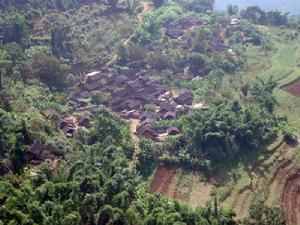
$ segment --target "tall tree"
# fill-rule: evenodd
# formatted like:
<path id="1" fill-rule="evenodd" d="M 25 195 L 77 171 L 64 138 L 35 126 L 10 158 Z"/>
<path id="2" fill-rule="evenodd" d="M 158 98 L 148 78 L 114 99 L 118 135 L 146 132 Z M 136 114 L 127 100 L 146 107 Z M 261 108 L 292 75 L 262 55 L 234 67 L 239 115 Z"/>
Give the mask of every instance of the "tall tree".
<path id="1" fill-rule="evenodd" d="M 229 4 L 227 7 L 227 14 L 231 16 L 237 15 L 239 11 L 239 9 L 237 5 Z"/>
<path id="2" fill-rule="evenodd" d="M 17 43 L 24 48 L 26 45 L 28 34 L 29 34 L 28 29 L 27 21 L 24 15 L 21 14 L 17 12 L 13 12 L 9 14 L 4 18 L 4 25 L 6 29 L 3 39 L 4 44 L 12 42 L 16 42 Z"/>
<path id="3" fill-rule="evenodd" d="M 7 66 L 11 64 L 11 61 L 9 60 L 9 56 L 7 52 L 0 49 L 0 92 L 3 88 L 3 84 L 4 74 L 7 67 Z"/>
<path id="4" fill-rule="evenodd" d="M 259 24 L 266 24 L 267 22 L 267 15 L 265 11 L 263 10 L 258 6 L 251 6 L 245 9 L 247 10 L 241 10 L 241 16 L 246 19 L 252 22 L 252 23 Z"/>

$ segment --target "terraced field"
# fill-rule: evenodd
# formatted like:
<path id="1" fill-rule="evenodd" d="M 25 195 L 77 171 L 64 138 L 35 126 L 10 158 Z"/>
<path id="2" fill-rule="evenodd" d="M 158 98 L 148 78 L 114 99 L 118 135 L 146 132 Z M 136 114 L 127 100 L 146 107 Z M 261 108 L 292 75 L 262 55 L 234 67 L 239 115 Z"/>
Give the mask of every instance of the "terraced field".
<path id="1" fill-rule="evenodd" d="M 234 180 L 229 167 L 222 170 L 229 174 L 218 174 L 215 176 L 221 178 L 227 175 L 231 178 L 221 182 L 204 182 L 196 178 L 195 174 L 188 176 L 179 168 L 174 169 L 158 168 L 150 189 L 151 193 L 157 191 L 170 197 L 188 202 L 194 206 L 202 205 L 215 194 L 224 207 L 230 207 L 234 209 L 240 219 L 246 216 L 251 203 L 255 198 L 263 199 L 271 206 L 281 206 L 286 216 L 289 225 L 300 225 L 300 156 L 298 146 L 290 146 L 283 142 L 279 138 L 277 142 L 270 146 L 268 151 L 261 155 L 247 155 L 243 163 L 235 168 L 238 174 L 236 180 Z M 269 29 L 265 32 L 270 32 L 276 48 L 273 52 L 267 52 L 259 51 L 255 47 L 250 49 L 246 52 L 246 56 L 249 60 L 246 66 L 245 79 L 254 81 L 256 76 L 266 80 L 272 76 L 278 83 L 278 88 L 274 91 L 279 105 L 278 110 L 283 115 L 288 115 L 289 122 L 300 131 L 300 98 L 298 97 L 300 92 L 300 41 L 289 41 L 277 34 L 283 31 L 273 28 L 263 28 L 261 29 Z"/>
<path id="2" fill-rule="evenodd" d="M 176 166 L 170 166 L 161 165 L 157 169 L 155 173 L 154 178 L 151 183 L 149 191 L 150 193 L 158 192 L 162 194 L 171 198 L 187 202 L 193 207 L 195 208 L 198 206 L 204 206 L 211 196 L 214 185 L 212 181 L 208 181 L 202 180 L 201 174 L 195 172 L 191 172 L 185 171 L 181 168 Z"/>

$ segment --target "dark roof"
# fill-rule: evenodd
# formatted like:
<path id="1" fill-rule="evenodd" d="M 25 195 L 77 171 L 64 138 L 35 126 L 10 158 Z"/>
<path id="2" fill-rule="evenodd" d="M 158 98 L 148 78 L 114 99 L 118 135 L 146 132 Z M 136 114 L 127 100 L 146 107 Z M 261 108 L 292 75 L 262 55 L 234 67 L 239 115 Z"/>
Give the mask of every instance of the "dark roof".
<path id="1" fill-rule="evenodd" d="M 87 112 L 94 113 L 98 112 L 99 107 L 95 105 L 93 105 L 91 106 L 79 108 L 76 109 L 76 112 Z"/>
<path id="2" fill-rule="evenodd" d="M 82 90 L 84 91 L 79 92 L 78 95 L 83 98 L 89 97 L 90 96 L 90 92 L 86 91 Z"/>
<path id="3" fill-rule="evenodd" d="M 116 97 L 114 98 L 112 98 L 107 101 L 107 104 L 111 107 L 119 105 L 124 101 L 122 98 Z"/>
<path id="4" fill-rule="evenodd" d="M 152 128 L 147 125 L 143 125 L 138 129 L 138 133 L 142 136 L 150 137 L 148 136 L 150 136 L 154 138 L 158 136 L 159 134 Z"/>
<path id="5" fill-rule="evenodd" d="M 115 77 L 115 81 L 119 83 L 123 83 L 129 80 L 129 78 L 128 77 L 124 75 L 120 75 L 120 76 Z"/>
<path id="6" fill-rule="evenodd" d="M 163 119 L 174 119 L 176 117 L 176 113 L 174 112 L 169 111 L 167 112 L 163 115 Z"/>
<path id="7" fill-rule="evenodd" d="M 86 77 L 85 82 L 89 84 L 91 83 L 95 83 L 93 82 L 100 80 L 102 76 L 103 75 L 96 73 L 98 74 L 88 76 Z"/>
<path id="8" fill-rule="evenodd" d="M 135 69 L 143 68 L 145 66 L 145 62 L 142 60 L 135 60 L 137 61 L 133 61 L 129 63 L 128 62 L 128 66 Z"/>
<path id="9" fill-rule="evenodd" d="M 122 98 L 128 96 L 130 96 L 132 92 L 132 91 L 127 88 L 124 88 L 114 93 L 114 96 Z"/>
<path id="10" fill-rule="evenodd" d="M 170 102 L 165 101 L 160 104 L 160 108 L 159 110 L 161 113 L 171 111 L 175 111 L 176 109 L 177 108 L 169 103 Z"/>
<path id="11" fill-rule="evenodd" d="M 134 81 L 127 82 L 129 83 L 127 84 L 129 88 L 131 88 L 135 90 L 137 90 L 142 87 L 138 80 L 134 80 Z"/>
<path id="12" fill-rule="evenodd" d="M 90 119 L 82 115 L 79 114 L 75 116 L 77 121 L 80 126 L 89 127 L 90 125 Z"/>
<path id="13" fill-rule="evenodd" d="M 141 115 L 140 120 L 143 121 L 147 119 L 153 121 L 155 121 L 159 119 L 159 115 L 156 113 L 152 111 L 146 111 Z"/>
<path id="14" fill-rule="evenodd" d="M 167 128 L 167 133 L 170 135 L 175 135 L 180 133 L 179 129 L 176 127 L 171 127 Z"/>
<path id="15" fill-rule="evenodd" d="M 185 92 L 182 92 L 179 96 L 174 99 L 175 102 L 181 105 L 191 105 L 193 100 L 193 95 L 192 93 L 188 91 L 183 91 Z"/>
<path id="16" fill-rule="evenodd" d="M 141 105 L 142 104 L 141 101 L 137 100 L 129 100 L 128 103 L 128 108 L 133 109 L 139 108 Z"/>
<path id="17" fill-rule="evenodd" d="M 61 129 L 69 124 L 68 123 L 68 122 L 63 119 L 64 118 L 59 118 L 57 122 L 57 126 Z"/>
<path id="18" fill-rule="evenodd" d="M 86 84 L 88 83 L 84 84 L 84 88 L 88 90 L 89 91 L 91 91 L 101 88 L 102 84 L 100 82 L 96 81 L 92 82 L 94 83 Z"/>
<path id="19" fill-rule="evenodd" d="M 47 146 L 38 142 L 39 141 L 35 141 L 30 147 L 27 151 L 26 154 L 30 154 L 34 157 L 31 159 L 40 160 L 44 160 L 48 158 L 50 158 L 50 154 L 48 150 L 47 151 Z"/>
<path id="20" fill-rule="evenodd" d="M 47 118 L 51 117 L 53 115 L 58 115 L 58 112 L 54 109 L 51 108 L 47 109 L 43 110 L 42 109 L 41 114 Z"/>
<path id="21" fill-rule="evenodd" d="M 71 134 L 72 135 L 75 130 L 75 128 L 73 127 L 66 126 L 62 129 L 63 131 L 66 135 Z"/>

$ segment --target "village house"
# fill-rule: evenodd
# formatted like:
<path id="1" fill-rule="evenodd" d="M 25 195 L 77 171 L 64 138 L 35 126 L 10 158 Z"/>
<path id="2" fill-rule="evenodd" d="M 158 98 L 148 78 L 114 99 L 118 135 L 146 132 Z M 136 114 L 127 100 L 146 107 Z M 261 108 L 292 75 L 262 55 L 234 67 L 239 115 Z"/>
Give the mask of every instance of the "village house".
<path id="1" fill-rule="evenodd" d="M 175 119 L 176 115 L 176 113 L 171 111 L 169 111 L 165 113 L 162 118 L 165 120 L 170 120 Z"/>
<path id="2" fill-rule="evenodd" d="M 139 136 L 147 138 L 154 140 L 156 140 L 156 139 L 159 135 L 155 130 L 147 125 L 143 125 L 138 129 L 137 133 L 138 131 Z"/>
<path id="3" fill-rule="evenodd" d="M 92 83 L 85 83 L 84 86 L 85 89 L 90 92 L 96 90 L 100 89 L 102 86 L 103 85 L 99 82 L 95 81 Z"/>
<path id="4" fill-rule="evenodd" d="M 26 152 L 25 155 L 26 160 L 31 163 L 34 164 L 38 164 L 47 159 L 51 159 L 52 157 L 51 153 L 47 150 L 47 146 L 38 142 L 39 141 L 35 141 Z"/>
<path id="5" fill-rule="evenodd" d="M 128 82 L 127 87 L 129 89 L 131 89 L 135 91 L 142 88 L 142 86 L 139 82 L 138 80 L 136 80 Z"/>
<path id="6" fill-rule="evenodd" d="M 174 100 L 177 104 L 182 105 L 192 105 L 193 99 L 193 94 L 189 91 L 185 90 L 181 92 L 178 97 L 177 96 Z"/>
<path id="7" fill-rule="evenodd" d="M 73 138 L 74 133 L 75 131 L 75 127 L 72 127 L 66 126 L 62 128 L 62 130 L 67 138 Z"/>
<path id="8" fill-rule="evenodd" d="M 85 75 L 85 79 L 84 82 L 89 84 L 94 82 L 100 79 L 101 77 L 101 71 L 96 71 L 89 73 Z"/>
<path id="9" fill-rule="evenodd" d="M 129 80 L 129 78 L 125 75 L 120 75 L 115 77 L 115 82 L 118 84 L 124 84 L 128 82 Z"/>
<path id="10" fill-rule="evenodd" d="M 176 135 L 180 133 L 179 129 L 176 127 L 171 127 L 167 128 L 167 134 L 170 135 Z"/>
<path id="11" fill-rule="evenodd" d="M 155 113 L 157 112 L 150 111 L 146 111 L 141 115 L 140 120 L 143 122 L 147 121 L 148 122 L 156 121 L 160 118 L 159 114 Z"/>
<path id="12" fill-rule="evenodd" d="M 82 113 L 86 112 L 94 114 L 98 112 L 99 107 L 96 105 L 92 105 L 90 106 L 78 108 L 75 110 L 75 112 L 80 113 Z"/>
<path id="13" fill-rule="evenodd" d="M 90 127 L 91 123 L 90 119 L 80 114 L 76 114 L 78 115 L 75 115 L 76 120 L 79 126 L 85 127 L 88 128 Z"/>
<path id="14" fill-rule="evenodd" d="M 162 114 L 164 114 L 168 112 L 172 112 L 176 111 L 176 107 L 175 105 L 171 105 L 168 101 L 165 101 L 161 103 L 159 108 L 159 112 Z"/>
<path id="15" fill-rule="evenodd" d="M 42 110 L 41 113 L 44 117 L 48 119 L 49 118 L 53 116 L 54 115 L 58 115 L 58 112 L 54 109 L 49 108 L 49 109 Z"/>

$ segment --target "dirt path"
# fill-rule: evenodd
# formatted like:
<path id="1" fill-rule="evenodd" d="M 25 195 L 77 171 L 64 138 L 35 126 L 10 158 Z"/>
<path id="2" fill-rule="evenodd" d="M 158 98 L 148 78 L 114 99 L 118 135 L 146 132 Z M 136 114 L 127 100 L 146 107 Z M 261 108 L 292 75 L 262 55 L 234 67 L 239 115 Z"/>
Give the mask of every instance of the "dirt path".
<path id="1" fill-rule="evenodd" d="M 128 122 L 130 122 L 130 128 L 131 134 L 133 138 L 134 146 L 132 147 L 134 147 L 132 156 L 132 160 L 129 163 L 129 167 L 130 169 L 134 168 L 134 166 L 136 162 L 136 155 L 139 145 L 139 139 L 136 134 L 138 125 L 139 124 L 139 120 L 137 119 L 132 119 Z"/>
<path id="2" fill-rule="evenodd" d="M 148 1 L 144 0 L 142 0 L 141 3 L 143 7 L 143 8 L 142 12 L 138 13 L 137 15 L 137 19 L 140 24 L 142 23 L 143 19 L 143 14 L 147 12 L 151 9 L 151 7 Z"/>
<path id="3" fill-rule="evenodd" d="M 137 119 L 131 119 L 130 122 L 130 129 L 132 136 L 134 140 L 134 151 L 132 159 L 135 160 L 136 160 L 136 152 L 138 148 L 139 144 L 137 143 L 139 143 L 139 139 L 136 134 L 138 125 L 139 124 L 139 120 Z"/>
<path id="4" fill-rule="evenodd" d="M 238 195 L 235 203 L 234 210 L 236 212 L 237 216 L 238 219 L 242 219 L 246 216 L 252 200 L 254 195 L 254 193 L 251 189 L 250 187 L 247 187 L 240 191 Z"/>
<path id="5" fill-rule="evenodd" d="M 143 7 L 143 10 L 139 13 L 137 15 L 137 20 L 140 25 L 143 21 L 143 14 L 150 10 L 151 8 L 150 4 L 148 4 L 150 3 L 144 0 L 142 0 L 141 3 Z M 129 37 L 122 43 L 123 47 L 127 47 L 131 40 L 134 36 L 134 34 L 133 34 Z M 106 65 L 109 66 L 113 64 L 118 58 L 118 53 L 116 53 L 112 58 Z"/>
<path id="6" fill-rule="evenodd" d="M 189 80 L 189 76 L 190 78 L 189 73 L 189 66 L 186 66 L 184 69 L 184 74 L 183 72 L 184 78 L 184 80 Z"/>

